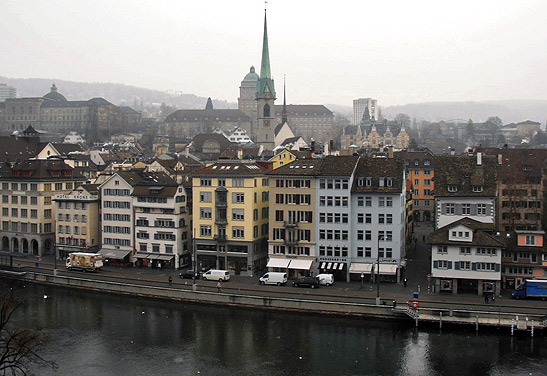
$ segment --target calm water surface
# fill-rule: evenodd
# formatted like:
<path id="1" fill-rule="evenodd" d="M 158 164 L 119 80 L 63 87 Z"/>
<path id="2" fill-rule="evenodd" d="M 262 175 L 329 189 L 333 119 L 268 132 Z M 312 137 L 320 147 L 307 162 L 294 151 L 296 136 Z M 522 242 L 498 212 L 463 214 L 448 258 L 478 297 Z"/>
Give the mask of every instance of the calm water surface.
<path id="1" fill-rule="evenodd" d="M 59 367 L 57 371 L 39 367 L 32 369 L 36 375 L 240 375 L 450 375 L 547 375 L 547 341 L 545 337 L 518 336 L 511 338 L 509 334 L 483 330 L 478 335 L 472 330 L 465 330 L 422 328 L 418 331 L 413 326 L 362 320 L 275 313 L 172 303 L 30 285 L 18 289 L 17 296 L 27 302 L 15 319 L 19 326 L 40 327 L 44 341 L 43 356 L 56 361 Z"/>

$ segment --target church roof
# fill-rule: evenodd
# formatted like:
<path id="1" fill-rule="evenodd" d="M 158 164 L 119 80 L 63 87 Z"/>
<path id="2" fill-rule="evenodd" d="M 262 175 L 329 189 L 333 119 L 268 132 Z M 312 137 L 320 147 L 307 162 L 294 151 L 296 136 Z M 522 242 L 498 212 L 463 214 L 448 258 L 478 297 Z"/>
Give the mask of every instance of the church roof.
<path id="1" fill-rule="evenodd" d="M 50 92 L 43 96 L 44 99 L 55 102 L 67 102 L 67 99 L 61 94 L 57 92 L 57 88 L 54 82 L 52 86 Z"/>

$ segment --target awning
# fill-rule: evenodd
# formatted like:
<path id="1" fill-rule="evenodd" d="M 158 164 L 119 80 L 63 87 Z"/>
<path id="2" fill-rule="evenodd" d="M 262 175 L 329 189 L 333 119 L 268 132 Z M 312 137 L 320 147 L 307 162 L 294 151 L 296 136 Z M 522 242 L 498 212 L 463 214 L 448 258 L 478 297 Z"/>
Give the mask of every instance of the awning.
<path id="1" fill-rule="evenodd" d="M 379 264 L 379 274 L 384 275 L 396 275 L 397 271 L 397 265 L 395 264 Z"/>
<path id="2" fill-rule="evenodd" d="M 271 258 L 268 260 L 267 267 L 270 268 L 286 268 L 288 267 L 291 260 L 290 259 L 278 258 Z"/>
<path id="3" fill-rule="evenodd" d="M 310 270 L 313 260 L 291 260 L 290 264 L 289 265 L 289 269 L 306 270 Z"/>
<path id="4" fill-rule="evenodd" d="M 334 263 L 332 267 L 333 270 L 337 270 L 338 268 L 338 263 Z"/>
<path id="5" fill-rule="evenodd" d="M 401 267 L 406 267 L 407 261 L 406 260 L 402 260 L 400 264 Z"/>
<path id="6" fill-rule="evenodd" d="M 343 270 L 343 269 L 345 265 L 344 263 L 340 263 L 339 266 L 339 270 Z"/>
<path id="7" fill-rule="evenodd" d="M 322 262 L 320 269 L 326 269 L 326 262 Z"/>
<path id="8" fill-rule="evenodd" d="M 349 272 L 354 274 L 361 273 L 371 273 L 372 268 L 374 264 L 366 263 L 351 263 Z"/>
<path id="9" fill-rule="evenodd" d="M 327 268 L 329 271 L 332 267 L 332 263 L 330 261 L 327 266 Z"/>
<path id="10" fill-rule="evenodd" d="M 143 259 L 148 257 L 149 255 L 150 254 L 139 252 L 138 251 L 135 255 L 136 258 L 143 258 Z"/>
<path id="11" fill-rule="evenodd" d="M 171 261 L 169 260 L 173 259 L 174 255 L 157 255 L 157 259 L 163 261 Z"/>
<path id="12" fill-rule="evenodd" d="M 102 249 L 97 252 L 97 253 L 103 255 L 105 259 L 116 259 L 123 260 L 128 254 L 132 252 L 131 250 L 118 250 L 106 249 Z"/>

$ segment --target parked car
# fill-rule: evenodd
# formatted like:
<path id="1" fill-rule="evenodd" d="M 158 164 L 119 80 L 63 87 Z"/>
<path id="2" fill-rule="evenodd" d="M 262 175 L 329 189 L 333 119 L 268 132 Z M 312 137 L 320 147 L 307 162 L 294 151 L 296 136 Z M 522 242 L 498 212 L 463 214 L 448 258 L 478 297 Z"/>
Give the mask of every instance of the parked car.
<path id="1" fill-rule="evenodd" d="M 189 269 L 184 271 L 179 274 L 179 277 L 185 279 L 192 279 L 194 275 L 194 271 Z M 196 277 L 196 279 L 199 279 L 201 276 L 201 274 L 198 270 Z"/>
<path id="2" fill-rule="evenodd" d="M 294 287 L 301 287 L 299 286 L 305 287 L 318 288 L 320 287 L 320 283 L 318 278 L 314 277 L 303 277 L 295 280 L 292 283 Z"/>
<path id="3" fill-rule="evenodd" d="M 327 286 L 327 287 L 333 284 L 334 282 L 334 278 L 333 274 L 318 274 L 317 277 L 319 280 L 321 285 Z"/>

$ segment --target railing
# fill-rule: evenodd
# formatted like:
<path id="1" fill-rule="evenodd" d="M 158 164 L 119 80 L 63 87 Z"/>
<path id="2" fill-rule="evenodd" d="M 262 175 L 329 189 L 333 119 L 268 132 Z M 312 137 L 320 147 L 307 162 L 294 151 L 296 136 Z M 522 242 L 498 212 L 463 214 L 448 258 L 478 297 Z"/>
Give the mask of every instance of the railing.
<path id="1" fill-rule="evenodd" d="M 299 222 L 297 221 L 284 221 L 284 227 L 288 228 L 291 227 L 298 227 Z"/>

